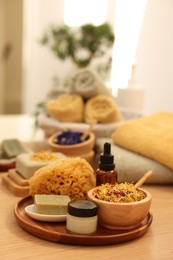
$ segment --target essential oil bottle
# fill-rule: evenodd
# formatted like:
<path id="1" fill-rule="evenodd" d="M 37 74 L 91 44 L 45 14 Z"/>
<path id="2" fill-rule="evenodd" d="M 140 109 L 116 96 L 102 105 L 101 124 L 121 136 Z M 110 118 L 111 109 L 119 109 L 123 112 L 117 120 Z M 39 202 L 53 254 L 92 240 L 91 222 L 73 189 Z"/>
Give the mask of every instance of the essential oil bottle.
<path id="1" fill-rule="evenodd" d="M 99 185 L 107 183 L 114 184 L 117 182 L 117 171 L 115 170 L 114 155 L 111 154 L 111 145 L 109 142 L 105 142 L 104 147 L 104 149 L 103 153 L 100 154 L 99 168 L 96 171 L 96 186 L 101 186 Z"/>

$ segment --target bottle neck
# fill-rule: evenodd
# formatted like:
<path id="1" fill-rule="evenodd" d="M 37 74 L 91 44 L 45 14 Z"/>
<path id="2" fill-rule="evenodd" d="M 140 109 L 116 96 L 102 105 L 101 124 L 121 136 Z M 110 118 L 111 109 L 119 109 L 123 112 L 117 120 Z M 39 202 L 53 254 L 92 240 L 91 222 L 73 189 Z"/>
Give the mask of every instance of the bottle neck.
<path id="1" fill-rule="evenodd" d="M 115 164 L 114 163 L 110 164 L 104 164 L 100 162 L 99 165 L 99 169 L 103 171 L 113 171 L 115 168 Z"/>

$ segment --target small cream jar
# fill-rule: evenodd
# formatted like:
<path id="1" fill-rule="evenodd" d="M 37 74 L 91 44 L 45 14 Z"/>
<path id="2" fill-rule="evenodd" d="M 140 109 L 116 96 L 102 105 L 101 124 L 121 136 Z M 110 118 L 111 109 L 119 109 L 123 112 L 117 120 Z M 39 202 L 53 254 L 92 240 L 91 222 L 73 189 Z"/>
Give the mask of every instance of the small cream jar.
<path id="1" fill-rule="evenodd" d="M 77 200 L 75 201 L 71 201 L 68 203 L 68 207 L 66 223 L 66 227 L 68 232 L 70 233 L 82 235 L 92 235 L 96 233 L 97 227 L 98 216 L 97 215 L 98 207 L 95 203 L 88 200 Z"/>

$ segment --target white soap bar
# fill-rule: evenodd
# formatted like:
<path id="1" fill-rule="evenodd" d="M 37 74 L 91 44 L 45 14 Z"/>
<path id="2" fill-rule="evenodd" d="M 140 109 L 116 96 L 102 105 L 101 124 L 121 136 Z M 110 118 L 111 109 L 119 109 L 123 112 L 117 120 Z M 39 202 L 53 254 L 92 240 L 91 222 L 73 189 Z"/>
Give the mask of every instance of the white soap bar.
<path id="1" fill-rule="evenodd" d="M 28 179 L 32 177 L 36 171 L 42 167 L 43 167 L 51 163 L 57 159 L 63 159 L 67 157 L 64 154 L 60 153 L 51 153 L 56 156 L 54 160 L 47 160 L 43 161 L 35 160 L 31 159 L 34 154 L 35 153 L 21 153 L 21 154 L 17 156 L 16 161 L 16 171 L 20 173 L 24 178 Z"/>
<path id="2" fill-rule="evenodd" d="M 70 197 L 65 195 L 56 195 L 40 194 L 36 194 L 34 197 L 34 208 L 36 213 L 50 215 L 66 215 L 67 213 L 67 207 L 69 200 L 70 202 Z"/>

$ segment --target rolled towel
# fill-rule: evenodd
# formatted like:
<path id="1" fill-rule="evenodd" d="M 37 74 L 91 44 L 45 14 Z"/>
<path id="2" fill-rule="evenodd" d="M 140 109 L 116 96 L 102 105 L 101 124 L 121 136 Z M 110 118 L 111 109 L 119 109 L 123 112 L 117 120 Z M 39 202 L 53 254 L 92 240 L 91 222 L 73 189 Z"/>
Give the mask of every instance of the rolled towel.
<path id="1" fill-rule="evenodd" d="M 48 113 L 52 118 L 56 119 L 61 122 L 75 122 L 80 123 L 78 122 L 83 122 L 84 110 L 84 102 L 81 96 L 77 95 L 67 94 L 59 96 L 57 99 L 55 99 L 47 101 L 47 109 Z"/>
<path id="2" fill-rule="evenodd" d="M 89 99 L 86 103 L 85 108 L 85 113 L 84 118 L 85 116 L 85 122 L 90 124 L 93 123 L 110 123 L 122 120 L 122 117 L 115 102 L 112 97 L 102 95 L 98 95 L 94 97 Z"/>
<path id="3" fill-rule="evenodd" d="M 99 94 L 108 95 L 110 95 L 110 93 L 108 89 L 105 85 L 100 77 L 93 71 L 89 69 L 82 69 L 75 73 L 73 77 L 72 76 L 70 86 L 71 88 L 71 92 L 77 94 L 81 95 L 84 99 L 87 99 Z"/>

